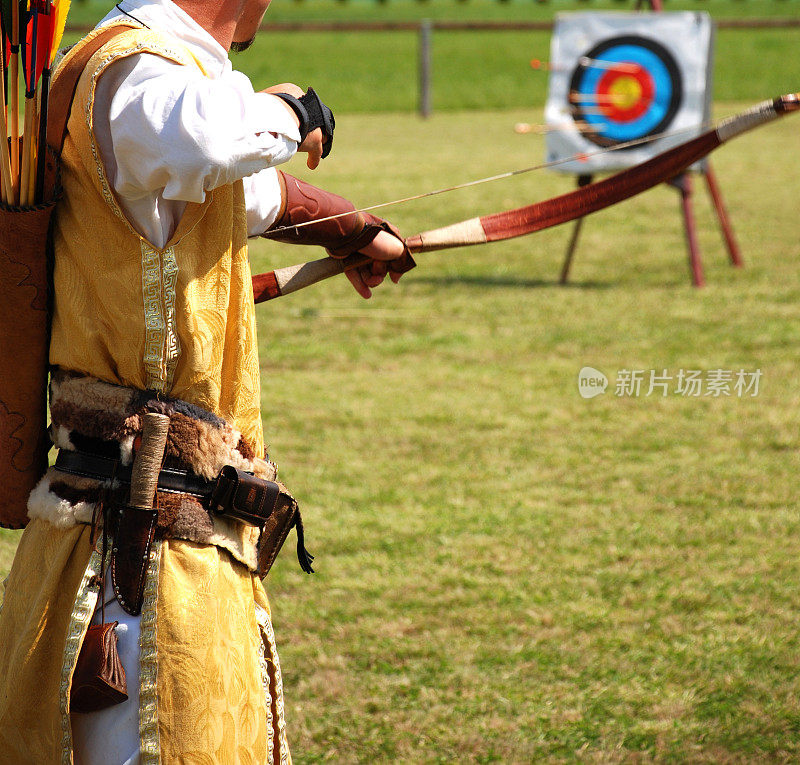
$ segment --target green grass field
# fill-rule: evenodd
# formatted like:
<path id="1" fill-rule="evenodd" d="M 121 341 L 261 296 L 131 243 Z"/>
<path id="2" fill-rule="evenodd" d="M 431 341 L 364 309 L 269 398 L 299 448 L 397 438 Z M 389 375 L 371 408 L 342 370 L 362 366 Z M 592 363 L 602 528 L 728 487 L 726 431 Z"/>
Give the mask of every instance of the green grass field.
<path id="1" fill-rule="evenodd" d="M 800 574 L 796 488 L 800 426 L 797 351 L 800 340 L 800 282 L 795 167 L 784 159 L 798 149 L 796 118 L 788 118 L 722 148 L 715 162 L 747 263 L 743 270 L 729 268 L 706 198 L 698 194 L 697 209 L 709 287 L 690 288 L 676 194 L 665 186 L 587 220 L 570 287 L 555 284 L 569 228 L 493 246 L 421 256 L 418 270 L 363 303 L 341 278 L 259 308 L 265 430 L 284 478 L 302 501 L 309 549 L 318 556 L 316 576 L 301 574 L 288 547 L 268 580 L 283 663 L 290 733 L 296 762 L 790 762 L 800 758 L 800 721 L 796 582 Z M 543 154 L 541 138 L 514 134 L 513 122 L 531 117 L 530 111 L 445 114 L 424 123 L 409 115 L 342 117 L 335 154 L 313 178 L 365 204 L 535 161 Z M 570 188 L 567 177 L 536 173 L 396 208 L 390 215 L 406 233 L 542 198 Z M 757 397 L 617 397 L 612 392 L 619 369 L 763 370 Z M 252 251 L 256 270 L 283 265 L 317 254 L 258 241 Z M 612 379 L 607 394 L 588 401 L 578 396 L 577 371 L 589 364 Z M 3 532 L 3 569 L 7 566 L 17 535 Z"/>
<path id="2" fill-rule="evenodd" d="M 635 0 L 549 0 L 543 3 L 531 0 L 386 0 L 382 3 L 377 0 L 272 0 L 265 21 L 267 25 L 275 21 L 389 20 L 402 21 L 423 19 L 516 20 L 550 20 L 555 13 L 575 11 L 632 11 L 635 6 Z M 706 11 L 719 18 L 756 18 L 795 17 L 799 15 L 797 0 L 663 0 L 665 11 Z M 114 6 L 113 0 L 75 0 L 70 10 L 70 22 L 74 24 L 92 23 Z"/>
<path id="3" fill-rule="evenodd" d="M 308 548 L 317 556 L 316 576 L 300 573 L 288 544 L 267 582 L 281 655 L 294 760 L 301 763 L 794 762 L 800 760 L 800 638 L 796 614 L 800 558 L 796 493 L 800 426 L 800 283 L 796 161 L 800 120 L 796 115 L 737 140 L 715 155 L 715 166 L 747 265 L 730 268 L 706 195 L 697 181 L 696 210 L 708 288 L 691 289 L 676 191 L 664 186 L 586 220 L 569 287 L 556 284 L 569 226 L 493 246 L 419 256 L 419 268 L 364 303 L 341 277 L 258 308 L 265 432 L 284 479 L 302 502 Z M 437 115 L 425 122 L 414 117 L 414 36 L 311 38 L 328 57 L 314 65 L 298 60 L 298 36 L 260 38 L 285 65 L 263 71 L 265 81 L 292 79 L 338 90 L 348 107 L 338 114 L 335 152 L 314 174 L 295 159 L 288 169 L 365 205 L 536 163 L 544 157 L 542 137 L 513 133 L 515 121 L 540 122 L 542 89 L 526 61 L 548 47 L 547 35 L 486 39 L 453 34 L 436 37 Z M 717 116 L 733 113 L 752 101 L 800 88 L 796 32 L 720 33 L 717 73 Z M 406 234 L 545 198 L 570 189 L 569 177 L 539 172 L 386 210 Z M 645 396 L 615 396 L 615 379 L 624 370 L 762 370 L 758 396 Z M 542 14 L 538 3 L 397 3 L 386 4 L 387 15 L 416 12 Z M 794 0 L 711 1 L 666 5 L 708 9 L 723 15 L 797 15 Z M 272 12 L 312 13 L 376 17 L 372 3 L 276 2 Z M 320 256 L 317 252 L 259 241 L 251 249 L 255 271 Z M 586 401 L 577 393 L 578 370 L 592 365 L 611 379 L 607 394 Z M 0 530 L 0 574 L 8 569 L 19 534 Z M 261 47 L 244 57 L 251 69 L 267 57 Z M 376 95 L 388 113 L 367 114 Z"/>
<path id="4" fill-rule="evenodd" d="M 797 125 L 788 120 L 725 148 L 715 160 L 748 263 L 743 271 L 729 268 L 706 199 L 697 197 L 709 288 L 690 288 L 675 192 L 665 187 L 588 220 L 570 288 L 554 284 L 569 230 L 562 228 L 502 245 L 429 255 L 403 283 L 363 305 L 339 282 L 261 309 L 265 427 L 287 479 L 306 499 L 309 533 L 319 558 L 319 576 L 309 582 L 285 555 L 271 583 L 299 762 L 757 761 L 798 759 L 798 637 L 795 608 L 799 557 L 796 482 L 800 425 L 796 356 L 800 327 L 796 181 L 779 158 L 797 148 Z M 479 113 L 421 123 L 399 116 L 388 130 L 382 118 L 358 118 L 343 124 L 346 139 L 320 181 L 364 202 L 496 171 L 542 155 L 539 141 L 510 132 L 521 113 Z M 755 398 L 580 398 L 576 373 L 586 364 L 615 377 L 619 369 L 762 369 L 764 386 Z M 540 173 L 398 208 L 392 216 L 407 232 L 549 196 L 569 186 L 565 178 Z M 261 247 L 254 260 L 264 266 L 297 261 L 296 250 Z M 487 134 L 493 136 L 493 152 L 481 151 Z"/>

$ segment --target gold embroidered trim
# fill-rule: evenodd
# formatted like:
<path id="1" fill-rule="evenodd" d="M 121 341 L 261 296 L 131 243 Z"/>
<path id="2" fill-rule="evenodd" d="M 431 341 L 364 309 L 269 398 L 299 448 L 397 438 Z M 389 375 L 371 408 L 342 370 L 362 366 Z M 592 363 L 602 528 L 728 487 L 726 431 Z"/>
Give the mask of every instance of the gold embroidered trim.
<path id="1" fill-rule="evenodd" d="M 175 307 L 176 301 L 176 287 L 178 268 L 174 248 L 169 248 L 160 253 L 141 240 L 142 262 L 142 282 L 145 329 L 145 342 L 143 362 L 146 374 L 146 387 L 160 392 L 167 392 L 171 386 L 180 351 L 180 345 L 177 332 Z"/>
<path id="2" fill-rule="evenodd" d="M 101 555 L 97 550 L 93 550 L 79 587 L 70 617 L 63 657 L 59 695 L 62 731 L 62 764 L 71 765 L 73 760 L 71 726 L 69 708 L 69 701 L 71 681 L 83 639 L 94 612 L 98 597 L 97 587 L 89 587 L 89 581 L 99 573 L 101 564 Z"/>
<path id="3" fill-rule="evenodd" d="M 267 725 L 267 765 L 274 765 L 274 723 L 272 709 L 272 703 L 270 671 L 264 644 L 265 640 L 264 636 L 269 617 L 267 610 L 255 603 L 255 615 L 259 630 L 257 648 L 266 709 Z"/>
<path id="4" fill-rule="evenodd" d="M 179 64 L 185 64 L 186 58 L 179 51 L 150 43 L 138 43 L 134 47 L 108 55 L 100 61 L 93 74 L 90 85 L 89 96 L 85 105 L 85 118 L 88 129 L 90 145 L 103 197 L 115 213 L 135 236 L 141 240 L 141 236 L 132 226 L 117 203 L 109 184 L 99 153 L 95 140 L 93 120 L 93 110 L 97 81 L 100 76 L 111 63 L 120 58 L 131 56 L 144 51 L 163 56 Z M 119 25 L 129 26 L 129 22 L 122 21 Z M 144 28 L 137 31 L 145 31 Z"/>
<path id="5" fill-rule="evenodd" d="M 174 247 L 169 247 L 163 254 L 164 303 L 166 326 L 165 369 L 167 390 L 171 389 L 177 364 L 181 349 L 177 330 L 176 315 L 176 290 L 178 267 Z"/>
<path id="6" fill-rule="evenodd" d="M 270 681 L 271 695 L 275 702 L 276 718 L 273 722 L 273 740 L 279 746 L 279 759 L 280 765 L 291 765 L 291 761 L 286 734 L 286 729 L 282 678 L 273 628 L 268 613 L 261 607 L 256 605 L 257 620 L 261 629 L 264 649 L 264 657 L 268 674 Z M 272 741 L 270 747 L 270 757 L 272 752 Z"/>
<path id="7" fill-rule="evenodd" d="M 139 724 L 141 765 L 157 765 L 160 761 L 160 746 L 158 726 L 158 704 L 157 681 L 158 658 L 157 653 L 157 605 L 158 583 L 162 542 L 154 543 L 149 560 L 140 623 L 140 655 Z"/>

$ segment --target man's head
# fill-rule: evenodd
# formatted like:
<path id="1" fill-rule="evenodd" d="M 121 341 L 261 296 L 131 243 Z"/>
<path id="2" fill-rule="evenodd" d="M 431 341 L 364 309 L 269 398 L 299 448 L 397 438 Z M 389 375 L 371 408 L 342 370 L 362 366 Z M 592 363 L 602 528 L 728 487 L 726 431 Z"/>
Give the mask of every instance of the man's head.
<path id="1" fill-rule="evenodd" d="M 244 50 L 252 44 L 264 15 L 270 4 L 270 0 L 174 0 L 174 2 L 191 16 L 219 42 L 223 47 L 236 51 Z"/>
<path id="2" fill-rule="evenodd" d="M 257 31 L 270 4 L 271 0 L 243 0 L 241 13 L 238 17 L 230 50 L 237 52 L 243 51 L 250 47 L 254 41 Z"/>

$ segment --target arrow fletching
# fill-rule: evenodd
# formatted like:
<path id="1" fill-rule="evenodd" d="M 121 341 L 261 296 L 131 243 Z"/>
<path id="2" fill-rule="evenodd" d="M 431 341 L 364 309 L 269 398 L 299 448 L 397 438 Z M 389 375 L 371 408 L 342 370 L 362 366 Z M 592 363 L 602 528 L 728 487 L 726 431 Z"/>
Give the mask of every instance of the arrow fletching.
<path id="1" fill-rule="evenodd" d="M 2 28 L 3 36 L 10 41 L 11 37 L 12 19 L 12 6 L 13 0 L 0 0 L 0 25 Z"/>
<path id="2" fill-rule="evenodd" d="M 51 2 L 48 0 L 37 0 L 38 12 L 39 15 L 38 20 L 35 65 L 35 79 L 37 83 L 48 63 L 50 45 L 52 41 L 53 19 L 51 11 Z"/>
<path id="3" fill-rule="evenodd" d="M 25 17 L 20 19 L 23 76 L 25 84 L 26 98 L 32 98 L 35 90 L 35 69 L 38 23 L 39 14 L 34 4 L 30 10 L 26 9 Z"/>
<path id="4" fill-rule="evenodd" d="M 48 69 L 51 68 L 54 61 L 62 40 L 65 28 L 66 21 L 70 6 L 70 0 L 53 0 L 51 12 L 52 17 L 51 26 L 51 34 L 48 55 Z"/>

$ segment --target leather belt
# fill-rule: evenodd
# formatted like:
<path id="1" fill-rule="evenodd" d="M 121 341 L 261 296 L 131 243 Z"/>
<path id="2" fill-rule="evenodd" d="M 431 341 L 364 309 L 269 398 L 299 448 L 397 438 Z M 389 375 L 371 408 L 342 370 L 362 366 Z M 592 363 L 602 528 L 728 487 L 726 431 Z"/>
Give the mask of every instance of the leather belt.
<path id="1" fill-rule="evenodd" d="M 213 514 L 226 516 L 261 529 L 262 537 L 259 546 L 258 574 L 263 578 L 267 574 L 291 528 L 297 528 L 297 555 L 302 569 L 308 573 L 313 573 L 312 562 L 314 557 L 305 549 L 302 519 L 297 503 L 291 495 L 284 493 L 280 484 L 258 478 L 251 474 L 229 465 L 223 467 L 215 481 L 209 481 L 191 472 L 169 468 L 161 469 L 157 483 L 158 491 L 189 494 L 199 497 Z M 132 468 L 114 459 L 83 452 L 60 449 L 54 467 L 58 471 L 99 481 L 109 481 L 113 479 L 130 485 Z M 137 553 L 137 562 L 145 559 L 142 544 L 135 544 L 122 522 L 131 509 L 123 506 L 117 521 L 115 536 L 128 538 L 128 546 Z M 137 594 L 131 599 L 133 610 L 125 609 L 132 614 L 141 607 L 140 596 L 143 585 L 141 565 L 139 575 L 131 577 L 129 590 Z M 137 519 L 141 518 L 142 509 L 135 509 Z"/>
<path id="2" fill-rule="evenodd" d="M 59 471 L 96 480 L 107 481 L 114 479 L 125 484 L 130 484 L 132 469 L 130 465 L 123 465 L 117 460 L 88 453 L 61 449 L 58 453 L 54 467 Z M 215 483 L 188 471 L 169 468 L 162 468 L 158 478 L 158 491 L 189 494 L 205 499 L 210 496 Z"/>

